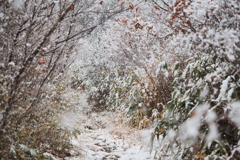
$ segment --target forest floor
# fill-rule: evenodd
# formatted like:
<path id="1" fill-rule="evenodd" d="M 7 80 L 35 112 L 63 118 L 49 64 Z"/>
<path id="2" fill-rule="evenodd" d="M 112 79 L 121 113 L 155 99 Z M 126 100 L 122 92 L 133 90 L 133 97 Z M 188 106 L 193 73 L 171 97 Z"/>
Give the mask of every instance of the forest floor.
<path id="1" fill-rule="evenodd" d="M 150 160 L 157 159 L 157 154 L 156 156 L 153 148 L 153 152 L 150 152 L 151 129 L 144 129 L 140 130 L 132 128 L 124 122 L 124 120 L 115 112 L 89 112 L 89 107 L 86 101 L 86 96 L 82 95 L 82 105 L 80 106 L 83 112 L 79 117 L 77 122 L 80 122 L 81 128 L 81 133 L 78 137 L 73 139 L 72 143 L 78 147 L 79 147 L 81 154 L 77 156 L 68 158 L 64 160 L 146 160 Z M 154 146 L 158 146 L 156 143 L 159 143 L 156 141 Z"/>

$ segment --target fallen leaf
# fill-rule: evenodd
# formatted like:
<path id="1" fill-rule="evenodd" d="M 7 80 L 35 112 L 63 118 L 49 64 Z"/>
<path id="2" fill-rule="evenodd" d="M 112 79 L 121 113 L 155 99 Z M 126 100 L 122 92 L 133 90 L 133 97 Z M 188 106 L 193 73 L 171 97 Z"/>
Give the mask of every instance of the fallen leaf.
<path id="1" fill-rule="evenodd" d="M 208 156 L 203 155 L 195 155 L 195 157 L 200 158 L 204 158 Z"/>

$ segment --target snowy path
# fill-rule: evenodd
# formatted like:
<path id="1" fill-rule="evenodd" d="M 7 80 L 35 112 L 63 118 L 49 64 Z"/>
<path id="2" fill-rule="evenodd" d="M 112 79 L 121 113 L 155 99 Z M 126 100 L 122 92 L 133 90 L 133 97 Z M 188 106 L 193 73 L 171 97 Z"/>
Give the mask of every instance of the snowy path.
<path id="1" fill-rule="evenodd" d="M 154 157 L 154 153 L 150 153 L 150 149 L 149 145 L 151 132 L 150 130 L 138 130 L 131 128 L 127 125 L 123 123 L 125 121 L 120 118 L 116 112 L 100 112 L 96 113 L 92 112 L 89 112 L 89 106 L 86 101 L 86 95 L 80 95 L 81 106 L 79 106 L 82 111 L 82 113 L 75 118 L 71 114 L 67 116 L 66 121 L 67 122 L 63 122 L 66 126 L 74 124 L 74 119 L 77 119 L 78 123 L 81 127 L 81 133 L 77 139 L 73 139 L 72 143 L 80 148 L 82 154 L 76 157 L 67 158 L 64 160 L 151 160 L 155 159 Z"/>
<path id="2" fill-rule="evenodd" d="M 82 155 L 78 157 L 72 158 L 67 159 L 70 160 L 105 160 L 109 159 L 116 160 L 147 160 L 154 159 L 154 155 L 150 153 L 150 148 L 148 147 L 148 143 L 150 139 L 150 130 L 143 130 L 139 131 L 137 130 L 131 129 L 127 126 L 123 124 L 120 124 L 114 121 L 114 117 L 113 113 L 98 113 L 98 115 L 94 114 L 91 117 L 91 125 L 86 124 L 84 128 L 85 128 L 83 132 L 77 139 L 73 140 L 73 143 L 78 146 L 82 149 Z"/>
<path id="3" fill-rule="evenodd" d="M 81 134 L 77 138 L 72 140 L 73 144 L 80 148 L 80 151 L 82 154 L 75 157 L 70 157 L 64 159 L 66 160 L 148 160 L 152 160 L 157 158 L 154 158 L 154 153 L 150 153 L 150 149 L 149 145 L 151 132 L 149 129 L 143 130 L 139 130 L 131 128 L 126 124 L 124 124 L 125 120 L 119 117 L 119 114 L 115 112 L 90 112 L 91 108 L 87 102 L 87 96 L 81 93 L 77 99 L 81 105 L 78 107 L 81 111 L 80 115 L 73 113 L 66 113 L 63 119 L 62 124 L 63 126 L 68 127 L 80 126 Z"/>

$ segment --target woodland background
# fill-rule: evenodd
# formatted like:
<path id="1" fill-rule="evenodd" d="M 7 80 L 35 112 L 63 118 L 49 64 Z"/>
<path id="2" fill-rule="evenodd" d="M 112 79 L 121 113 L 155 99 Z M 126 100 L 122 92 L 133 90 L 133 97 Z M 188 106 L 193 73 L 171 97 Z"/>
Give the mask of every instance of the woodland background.
<path id="1" fill-rule="evenodd" d="M 78 92 L 83 91 L 89 95 L 88 101 L 91 106 L 90 112 L 100 112 L 105 110 L 118 113 L 123 116 L 130 126 L 142 129 L 150 123 L 153 128 L 152 139 L 161 137 L 171 140 L 160 154 L 169 154 L 169 149 L 176 159 L 238 159 L 240 152 L 239 144 L 240 106 L 240 0 L 235 0 L 79 0 L 0 0 L 0 7 L 0 136 L 0 159 L 53 159 L 52 157 L 65 157 L 70 156 L 71 150 L 78 150 L 70 142 L 71 138 L 81 133 L 78 126 L 61 126 L 61 117 L 68 112 L 79 112 L 79 106 Z"/>

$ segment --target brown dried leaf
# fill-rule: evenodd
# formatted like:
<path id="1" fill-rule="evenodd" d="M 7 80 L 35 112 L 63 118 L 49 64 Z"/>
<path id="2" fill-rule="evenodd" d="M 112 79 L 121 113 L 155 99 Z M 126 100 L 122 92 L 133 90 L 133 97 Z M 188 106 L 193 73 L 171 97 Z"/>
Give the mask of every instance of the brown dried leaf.
<path id="1" fill-rule="evenodd" d="M 195 157 L 200 158 L 204 158 L 208 156 L 203 155 L 195 155 Z"/>
<path id="2" fill-rule="evenodd" d="M 176 19 L 179 15 L 177 12 L 176 14 L 172 15 L 172 19 Z"/>
<path id="3" fill-rule="evenodd" d="M 71 5 L 70 8 L 70 10 L 74 10 L 74 5 Z"/>
<path id="4" fill-rule="evenodd" d="M 185 29 L 180 30 L 185 34 L 186 32 L 187 34 L 187 30 Z"/>
<path id="5" fill-rule="evenodd" d="M 135 25 L 135 29 L 142 29 L 144 27 L 138 23 Z"/>
<path id="6" fill-rule="evenodd" d="M 158 10 L 160 8 L 158 6 L 154 6 L 154 8 Z"/>
<path id="7" fill-rule="evenodd" d="M 134 8 L 134 6 L 131 2 L 129 5 L 129 9 L 133 10 Z"/>

